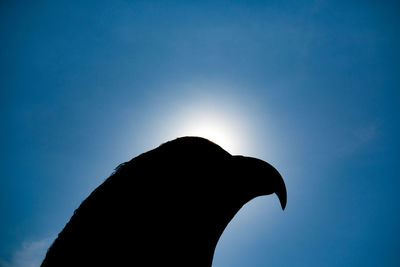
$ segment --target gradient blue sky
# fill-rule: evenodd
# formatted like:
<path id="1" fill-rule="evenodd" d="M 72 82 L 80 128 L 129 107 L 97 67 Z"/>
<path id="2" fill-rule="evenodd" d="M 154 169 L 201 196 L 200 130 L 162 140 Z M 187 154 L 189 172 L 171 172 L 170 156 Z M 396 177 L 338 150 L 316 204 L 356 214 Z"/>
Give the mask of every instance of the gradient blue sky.
<path id="1" fill-rule="evenodd" d="M 216 249 L 213 267 L 282 266 L 400 266 L 400 260 L 399 141 L 400 68 L 399 5 L 394 1 L 322 1 L 92 1 L 1 1 L 0 6 L 0 102 L 1 129 L 0 224 L 0 267 L 33 266 L 39 263 L 49 243 L 63 227 L 81 201 L 112 172 L 117 165 L 168 140 L 188 133 L 188 125 L 201 121 L 201 127 L 218 127 L 230 152 L 262 158 L 275 166 L 282 174 L 287 184 L 288 196 L 287 208 L 283 213 L 275 196 L 260 197 L 247 204 L 227 227 Z"/>

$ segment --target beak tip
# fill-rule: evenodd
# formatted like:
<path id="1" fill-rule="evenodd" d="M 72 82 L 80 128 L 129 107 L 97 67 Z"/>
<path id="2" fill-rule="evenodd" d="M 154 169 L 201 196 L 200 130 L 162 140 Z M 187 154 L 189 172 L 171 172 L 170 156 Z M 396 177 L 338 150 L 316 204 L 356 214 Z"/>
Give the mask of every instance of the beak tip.
<path id="1" fill-rule="evenodd" d="M 278 195 L 279 200 L 283 211 L 284 209 L 285 211 L 286 205 L 286 201 L 287 203 L 286 198 L 286 196 L 280 196 Z"/>
<path id="2" fill-rule="evenodd" d="M 287 202 L 287 197 L 286 188 L 283 183 L 283 186 L 280 188 L 281 189 L 275 192 L 278 197 L 279 200 L 283 211 L 284 210 L 285 210 Z"/>

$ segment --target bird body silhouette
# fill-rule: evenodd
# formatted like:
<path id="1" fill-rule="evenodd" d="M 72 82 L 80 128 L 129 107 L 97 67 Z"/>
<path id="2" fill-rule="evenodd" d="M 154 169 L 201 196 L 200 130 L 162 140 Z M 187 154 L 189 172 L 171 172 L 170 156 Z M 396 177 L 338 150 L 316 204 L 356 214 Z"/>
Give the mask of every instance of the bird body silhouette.
<path id="1" fill-rule="evenodd" d="M 253 198 L 258 196 L 276 193 L 284 210 L 286 203 L 286 189 L 282 177 L 272 166 L 262 160 L 240 156 L 233 156 L 214 143 L 200 137 L 182 137 L 166 143 L 127 162 L 120 165 L 108 179 L 98 187 L 83 201 L 47 252 L 41 267 L 71 266 L 211 266 L 214 252 L 218 240 L 226 226 L 243 205 Z"/>

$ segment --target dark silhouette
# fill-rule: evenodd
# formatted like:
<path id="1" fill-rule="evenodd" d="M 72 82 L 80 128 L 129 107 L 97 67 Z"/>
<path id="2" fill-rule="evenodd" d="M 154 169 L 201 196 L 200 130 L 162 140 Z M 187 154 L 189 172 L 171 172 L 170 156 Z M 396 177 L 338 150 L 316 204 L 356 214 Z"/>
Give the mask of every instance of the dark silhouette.
<path id="1" fill-rule="evenodd" d="M 286 203 L 286 190 L 284 182 L 277 170 L 267 163 L 258 159 L 240 156 L 232 156 L 217 145 L 205 139 L 196 137 L 184 137 L 166 143 L 153 150 L 142 154 L 128 162 L 121 164 L 111 176 L 85 199 L 49 249 L 41 266 L 176 266 L 211 266 L 214 252 L 218 240 L 228 223 L 245 203 L 258 196 L 276 193 L 284 210 Z"/>

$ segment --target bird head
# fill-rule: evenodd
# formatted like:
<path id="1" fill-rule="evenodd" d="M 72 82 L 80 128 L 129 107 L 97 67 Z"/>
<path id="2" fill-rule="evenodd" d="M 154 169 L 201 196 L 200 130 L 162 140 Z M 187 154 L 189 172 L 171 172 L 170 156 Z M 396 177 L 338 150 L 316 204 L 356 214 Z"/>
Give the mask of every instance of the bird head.
<path id="1" fill-rule="evenodd" d="M 242 196 L 248 201 L 253 198 L 264 195 L 267 195 L 275 193 L 279 199 L 282 209 L 284 210 L 286 205 L 287 199 L 286 186 L 279 172 L 272 166 L 266 162 L 256 158 L 240 156 L 232 156 L 232 164 L 234 172 L 233 175 L 239 178 L 235 180 L 238 182 L 237 186 L 239 194 Z"/>

